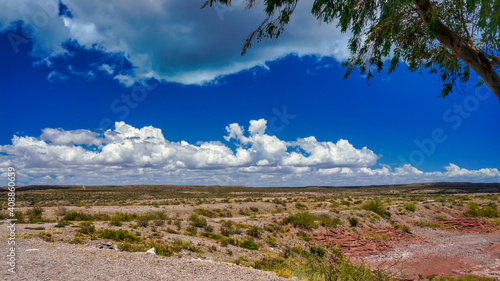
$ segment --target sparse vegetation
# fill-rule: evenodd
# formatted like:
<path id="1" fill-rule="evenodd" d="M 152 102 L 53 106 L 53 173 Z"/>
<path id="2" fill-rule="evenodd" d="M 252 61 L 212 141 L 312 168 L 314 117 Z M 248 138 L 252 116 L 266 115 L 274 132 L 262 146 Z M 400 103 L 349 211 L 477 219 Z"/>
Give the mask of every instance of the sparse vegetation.
<path id="1" fill-rule="evenodd" d="M 391 216 L 391 214 L 379 199 L 374 199 L 376 200 L 371 200 L 363 204 L 361 208 L 365 210 L 371 211 L 386 219 L 389 219 Z"/>

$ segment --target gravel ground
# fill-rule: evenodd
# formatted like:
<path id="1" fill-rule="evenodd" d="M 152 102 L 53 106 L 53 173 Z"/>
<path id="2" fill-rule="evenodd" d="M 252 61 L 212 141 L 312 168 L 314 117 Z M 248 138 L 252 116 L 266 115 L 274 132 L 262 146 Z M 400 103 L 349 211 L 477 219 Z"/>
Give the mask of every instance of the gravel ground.
<path id="1" fill-rule="evenodd" d="M 165 258 L 150 254 L 122 252 L 109 249 L 99 249 L 89 246 L 55 242 L 50 244 L 39 239 L 15 239 L 18 245 L 17 254 L 16 275 L 6 271 L 8 267 L 6 255 L 8 251 L 7 239 L 4 235 L 0 244 L 1 257 L 6 261 L 0 262 L 3 280 L 135 280 L 227 280 L 289 280 L 284 278 L 277 277 L 274 273 L 262 271 L 232 264 L 198 259 L 173 257 Z"/>

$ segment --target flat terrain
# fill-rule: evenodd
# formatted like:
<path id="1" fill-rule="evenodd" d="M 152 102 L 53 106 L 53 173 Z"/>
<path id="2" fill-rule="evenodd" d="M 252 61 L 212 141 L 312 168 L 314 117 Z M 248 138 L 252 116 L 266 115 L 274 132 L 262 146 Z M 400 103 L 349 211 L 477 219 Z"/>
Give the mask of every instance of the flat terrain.
<path id="1" fill-rule="evenodd" d="M 329 275 L 341 279 L 348 277 L 354 280 L 419 280 L 419 275 L 429 280 L 435 276 L 449 280 L 500 280 L 500 218 L 497 206 L 500 202 L 500 184 L 439 183 L 387 186 L 339 188 L 331 187 L 285 188 L 253 188 L 233 186 L 31 186 L 18 188 L 16 195 L 16 210 L 17 275 L 8 275 L 9 280 L 179 280 L 326 280 Z M 6 223 L 0 226 L 0 252 L 8 254 L 8 231 Z M 3 206 L 0 214 L 3 219 L 10 218 L 7 206 Z M 2 262 L 1 272 L 7 272 L 7 262 Z M 4 187 L 0 192 L 6 198 L 6 191 Z M 156 254 L 146 254 L 151 248 Z"/>

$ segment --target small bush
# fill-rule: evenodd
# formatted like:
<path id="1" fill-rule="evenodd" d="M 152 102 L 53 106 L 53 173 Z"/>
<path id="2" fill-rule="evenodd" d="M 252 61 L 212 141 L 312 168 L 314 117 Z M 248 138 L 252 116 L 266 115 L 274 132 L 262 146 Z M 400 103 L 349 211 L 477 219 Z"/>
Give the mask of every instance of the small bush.
<path id="1" fill-rule="evenodd" d="M 415 203 L 406 203 L 404 206 L 406 210 L 410 211 L 411 212 L 415 212 L 417 208 L 417 207 Z"/>
<path id="2" fill-rule="evenodd" d="M 56 227 L 60 228 L 65 227 L 69 225 L 71 225 L 71 223 L 67 221 L 61 220 L 55 225 L 53 226 Z"/>
<path id="3" fill-rule="evenodd" d="M 148 227 L 149 225 L 149 220 L 146 218 L 141 218 L 137 221 L 137 225 L 141 227 Z"/>
<path id="4" fill-rule="evenodd" d="M 406 225 L 402 224 L 403 225 L 396 224 L 395 227 L 397 229 L 407 233 L 411 233 L 411 229 Z"/>
<path id="5" fill-rule="evenodd" d="M 128 242 L 141 242 L 142 238 L 139 237 L 134 234 L 122 229 L 117 230 L 109 229 L 103 229 L 98 232 L 98 236 L 105 239 L 110 239 L 119 242 L 125 241 Z"/>
<path id="6" fill-rule="evenodd" d="M 27 212 L 29 223 L 38 223 L 43 221 L 42 215 L 43 213 L 43 209 L 39 207 L 35 207 L 31 209 L 27 211 Z"/>
<path id="7" fill-rule="evenodd" d="M 207 226 L 207 220 L 204 218 L 197 216 L 199 215 L 193 214 L 189 217 L 189 221 L 190 221 L 192 226 L 194 227 L 203 228 Z"/>
<path id="8" fill-rule="evenodd" d="M 198 228 L 194 226 L 191 226 L 186 229 L 188 235 L 195 236 L 197 235 L 198 229 Z"/>
<path id="9" fill-rule="evenodd" d="M 251 228 L 246 231 L 247 235 L 251 236 L 255 238 L 260 239 L 262 234 L 262 229 L 260 227 L 256 226 L 252 226 Z"/>
<path id="10" fill-rule="evenodd" d="M 305 241 L 310 241 L 311 239 L 311 238 L 306 232 L 302 231 L 298 231 L 296 235 L 296 236 Z"/>
<path id="11" fill-rule="evenodd" d="M 339 225 L 343 225 L 344 223 L 338 218 L 333 218 L 326 214 L 323 214 L 318 217 L 321 226 L 326 227 L 335 227 Z"/>
<path id="12" fill-rule="evenodd" d="M 350 217 L 348 218 L 349 224 L 353 227 L 354 227 L 358 226 L 359 222 L 359 220 L 355 217 Z"/>
<path id="13" fill-rule="evenodd" d="M 240 241 L 239 245 L 242 249 L 243 248 L 251 250 L 258 250 L 259 248 L 258 244 L 256 244 L 252 238 L 244 238 L 244 239 Z"/>
<path id="14" fill-rule="evenodd" d="M 263 240 L 267 243 L 267 244 L 273 247 L 276 247 L 277 245 L 278 239 L 274 236 L 270 235 L 268 236 Z"/>
<path id="15" fill-rule="evenodd" d="M 256 213 L 260 210 L 256 207 L 251 207 L 249 208 L 250 210 L 251 211 L 253 212 Z"/>
<path id="16" fill-rule="evenodd" d="M 465 216 L 472 217 L 481 217 L 494 218 L 499 217 L 500 212 L 495 204 L 489 204 L 481 207 L 476 203 L 471 202 L 467 204 L 468 206 L 468 210 L 463 213 Z"/>
<path id="17" fill-rule="evenodd" d="M 37 234 L 38 237 L 47 242 L 54 242 L 54 238 L 53 238 L 51 233 L 45 232 L 41 232 Z"/>
<path id="18" fill-rule="evenodd" d="M 391 217 L 391 213 L 387 211 L 387 209 L 379 199 L 375 199 L 377 200 L 372 200 L 367 202 L 361 206 L 362 209 L 371 211 L 376 213 L 382 217 L 386 218 L 384 219 L 388 219 Z"/>
<path id="19" fill-rule="evenodd" d="M 45 230 L 45 227 L 25 227 L 25 229 L 32 230 Z"/>
<path id="20" fill-rule="evenodd" d="M 175 234 L 179 234 L 181 233 L 170 228 L 167 228 L 166 231 L 168 233 Z"/>
<path id="21" fill-rule="evenodd" d="M 217 213 L 214 212 L 209 210 L 203 209 L 195 209 L 194 212 L 200 215 L 211 218 L 215 218 L 217 217 Z"/>
<path id="22" fill-rule="evenodd" d="M 302 213 L 297 213 L 288 217 L 284 219 L 284 223 L 289 223 L 293 225 L 294 227 L 306 229 L 311 229 L 317 227 L 317 225 L 315 221 L 316 217 L 312 214 L 308 212 L 300 212 Z"/>
<path id="23" fill-rule="evenodd" d="M 296 203 L 295 206 L 297 209 L 302 210 L 306 210 L 308 209 L 307 205 L 300 203 Z"/>
<path id="24" fill-rule="evenodd" d="M 96 230 L 94 224 L 90 222 L 82 222 L 81 224 L 80 222 L 79 229 L 76 231 L 82 234 L 91 235 L 95 234 Z"/>

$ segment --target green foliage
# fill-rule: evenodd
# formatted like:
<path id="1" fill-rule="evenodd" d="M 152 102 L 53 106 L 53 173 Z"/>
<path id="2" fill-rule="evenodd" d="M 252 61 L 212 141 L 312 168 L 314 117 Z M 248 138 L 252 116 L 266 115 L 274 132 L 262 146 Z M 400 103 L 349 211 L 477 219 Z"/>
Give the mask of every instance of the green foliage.
<path id="1" fill-rule="evenodd" d="M 248 237 L 243 239 L 242 239 L 239 244 L 240 247 L 243 248 L 251 250 L 258 250 L 259 248 L 258 244 L 256 244 L 252 238 Z"/>
<path id="2" fill-rule="evenodd" d="M 117 230 L 109 229 L 103 229 L 98 231 L 98 236 L 105 239 L 110 239 L 115 241 L 120 242 L 124 241 L 133 243 L 136 242 L 141 242 L 142 238 L 139 237 L 134 234 L 122 229 Z"/>
<path id="3" fill-rule="evenodd" d="M 407 233 L 411 233 L 411 229 L 406 225 L 402 224 L 396 224 L 393 226 L 397 229 Z"/>
<path id="4" fill-rule="evenodd" d="M 90 222 L 86 221 L 81 223 L 80 222 L 79 229 L 76 231 L 82 234 L 91 235 L 93 235 L 96 231 L 94 224 Z"/>
<path id="5" fill-rule="evenodd" d="M 45 227 L 25 227 L 25 229 L 32 230 L 45 230 Z"/>
<path id="6" fill-rule="evenodd" d="M 109 220 L 110 216 L 106 214 L 90 214 L 82 212 L 72 211 L 68 211 L 65 215 L 62 220 L 71 221 L 91 221 L 98 220 L 102 221 Z"/>
<path id="7" fill-rule="evenodd" d="M 315 221 L 316 220 L 316 216 L 308 212 L 301 212 L 292 215 L 284 219 L 283 223 L 289 223 L 293 225 L 294 227 L 306 229 L 311 229 L 317 227 L 317 225 Z"/>
<path id="8" fill-rule="evenodd" d="M 269 246 L 276 247 L 278 242 L 278 239 L 274 236 L 271 235 L 267 236 L 264 240 Z"/>
<path id="9" fill-rule="evenodd" d="M 365 203 L 361 206 L 362 209 L 367 210 L 374 212 L 384 218 L 388 219 L 391 217 L 391 213 L 387 211 L 387 209 L 379 199 L 375 199 L 377 200 L 372 200 Z"/>
<path id="10" fill-rule="evenodd" d="M 307 205 L 300 203 L 296 203 L 295 206 L 297 209 L 302 210 L 306 210 L 308 209 Z"/>
<path id="11" fill-rule="evenodd" d="M 315 0 L 312 6 L 312 14 L 325 23 L 336 23 L 342 32 L 349 32 L 351 36 L 348 46 L 352 56 L 342 65 L 347 67 L 345 78 L 349 76 L 356 66 L 367 79 L 373 78 L 373 71 L 381 72 L 386 67 L 391 74 L 403 60 L 412 72 L 423 68 L 428 69 L 430 74 L 439 72 L 443 87 L 440 97 L 445 97 L 451 92 L 456 82 L 464 83 L 470 79 L 470 67 L 457 58 L 457 53 L 463 54 L 465 49 L 480 53 L 476 59 L 497 69 L 500 64 L 498 57 L 500 46 L 498 38 L 500 34 L 500 1 L 459 0 L 429 1 L 395 0 L 369 1 L 339 1 Z M 277 39 L 283 32 L 290 19 L 299 0 L 288 0 L 284 1 L 266 1 L 264 7 L 267 17 L 248 38 L 241 54 L 245 54 L 255 38 L 259 41 L 265 38 Z M 230 5 L 231 0 L 208 0 L 203 7 L 217 3 Z M 452 50 L 448 50 L 442 42 L 451 39 Z M 247 0 L 251 8 L 256 0 Z"/>
<path id="12" fill-rule="evenodd" d="M 196 209 L 193 211 L 200 215 L 211 218 L 215 218 L 217 217 L 217 213 L 214 212 L 209 210 L 203 209 Z"/>
<path id="13" fill-rule="evenodd" d="M 193 214 L 189 217 L 189 221 L 190 221 L 192 226 L 200 228 L 202 228 L 207 226 L 207 220 L 204 218 L 197 216 L 199 215 Z"/>
<path id="14" fill-rule="evenodd" d="M 71 223 L 67 221 L 61 220 L 55 225 L 53 226 L 56 227 L 60 228 L 65 227 L 69 225 L 71 225 Z"/>
<path id="15" fill-rule="evenodd" d="M 251 226 L 246 232 L 248 235 L 258 239 L 260 239 L 262 235 L 262 228 L 261 228 L 257 226 Z"/>
<path id="16" fill-rule="evenodd" d="M 307 261 L 308 275 L 315 277 L 313 280 L 328 280 L 326 281 L 346 280 L 387 281 L 391 280 L 391 278 L 387 273 L 380 269 L 373 271 L 370 268 L 363 264 L 357 264 L 351 263 L 337 248 L 331 248 L 329 252 L 322 248 L 316 247 L 311 247 L 309 251 L 306 255 Z"/>
<path id="17" fill-rule="evenodd" d="M 356 227 L 359 223 L 359 220 L 355 217 L 349 217 L 348 219 L 349 223 L 352 227 Z"/>
<path id="18" fill-rule="evenodd" d="M 421 221 L 418 221 L 414 222 L 415 225 L 421 227 L 428 227 L 433 229 L 442 228 L 443 226 L 443 225 L 438 223 L 432 222 Z"/>
<path id="19" fill-rule="evenodd" d="M 187 234 L 192 236 L 196 236 L 198 232 L 198 228 L 194 226 L 191 226 L 186 228 Z"/>
<path id="20" fill-rule="evenodd" d="M 500 213 L 497 206 L 493 203 L 487 205 L 481 206 L 480 206 L 476 203 L 471 202 L 467 204 L 468 206 L 468 210 L 463 213 L 465 216 L 474 217 L 481 217 L 494 218 L 499 217 Z"/>
<path id="21" fill-rule="evenodd" d="M 415 203 L 406 203 L 404 206 L 406 210 L 410 211 L 411 212 L 415 212 L 417 208 L 417 207 Z"/>
<path id="22" fill-rule="evenodd" d="M 43 213 L 43 209 L 39 207 L 34 207 L 26 212 L 28 217 L 29 223 L 39 223 L 43 221 L 42 215 Z"/>
<path id="23" fill-rule="evenodd" d="M 343 221 L 338 218 L 333 218 L 331 217 L 327 214 L 321 214 L 321 215 L 317 217 L 321 226 L 326 227 L 335 227 L 339 225 L 343 225 L 344 224 Z"/>
<path id="24" fill-rule="evenodd" d="M 54 242 L 54 238 L 53 238 L 51 233 L 47 232 L 41 232 L 37 234 L 37 238 L 38 237 L 47 242 Z"/>

